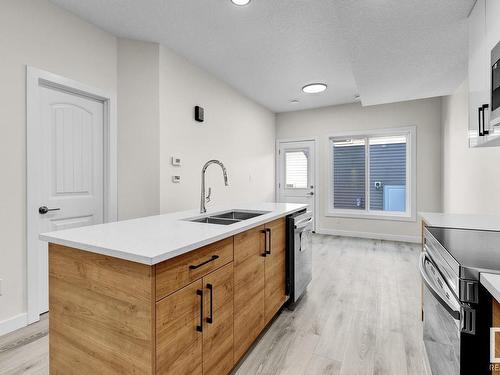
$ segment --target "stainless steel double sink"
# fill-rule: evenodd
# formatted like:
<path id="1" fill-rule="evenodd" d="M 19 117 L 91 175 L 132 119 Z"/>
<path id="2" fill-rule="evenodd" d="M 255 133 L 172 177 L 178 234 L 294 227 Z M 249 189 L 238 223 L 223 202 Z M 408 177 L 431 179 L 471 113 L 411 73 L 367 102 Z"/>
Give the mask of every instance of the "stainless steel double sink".
<path id="1" fill-rule="evenodd" d="M 229 225 L 263 215 L 271 211 L 256 211 L 234 210 L 224 212 L 206 216 L 193 218 L 185 219 L 186 221 L 211 224 Z"/>

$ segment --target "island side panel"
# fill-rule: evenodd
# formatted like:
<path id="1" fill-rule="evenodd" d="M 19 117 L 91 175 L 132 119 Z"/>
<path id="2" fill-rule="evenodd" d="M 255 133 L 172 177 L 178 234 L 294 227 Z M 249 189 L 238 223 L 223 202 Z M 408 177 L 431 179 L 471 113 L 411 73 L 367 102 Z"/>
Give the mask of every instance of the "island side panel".
<path id="1" fill-rule="evenodd" d="M 145 265 L 50 243 L 49 248 L 49 330 L 50 374 L 153 374 L 155 370 L 155 308 L 154 267 Z"/>

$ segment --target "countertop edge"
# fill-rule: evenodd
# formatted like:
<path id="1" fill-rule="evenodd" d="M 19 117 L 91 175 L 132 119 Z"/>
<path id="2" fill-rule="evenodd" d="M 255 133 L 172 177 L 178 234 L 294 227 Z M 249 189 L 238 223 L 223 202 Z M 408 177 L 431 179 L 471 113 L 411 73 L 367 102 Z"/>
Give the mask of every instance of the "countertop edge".
<path id="1" fill-rule="evenodd" d="M 492 296 L 492 297 L 496 299 L 499 304 L 500 302 L 500 275 L 498 275 L 490 273 L 485 273 L 481 272 L 479 276 L 479 279 L 481 283 Z"/>
<path id="2" fill-rule="evenodd" d="M 39 239 L 51 243 L 81 250 L 134 262 L 151 266 L 197 249 L 199 248 L 238 234 L 255 227 L 289 215 L 304 209 L 306 207 L 299 207 L 275 214 L 269 213 L 267 217 L 260 219 L 262 220 L 253 221 L 236 229 L 230 229 L 225 233 L 204 239 L 193 243 L 167 252 L 158 256 L 150 257 L 123 251 L 116 249 L 96 246 L 77 241 L 73 241 L 50 236 L 43 234 L 39 234 Z"/>
<path id="3" fill-rule="evenodd" d="M 487 273 L 480 273 L 480 282 L 496 300 L 499 304 L 500 302 L 500 275 Z"/>
<path id="4" fill-rule="evenodd" d="M 493 231 L 500 231 L 500 215 L 488 214 L 481 215 L 477 214 L 456 214 L 437 212 L 418 212 L 418 217 L 429 226 L 458 229 Z"/>

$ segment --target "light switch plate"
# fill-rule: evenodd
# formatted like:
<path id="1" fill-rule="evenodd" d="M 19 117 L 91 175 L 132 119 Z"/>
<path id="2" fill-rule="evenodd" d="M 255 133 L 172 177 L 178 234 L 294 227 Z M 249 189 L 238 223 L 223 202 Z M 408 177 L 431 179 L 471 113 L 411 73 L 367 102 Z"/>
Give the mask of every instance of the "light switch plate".
<path id="1" fill-rule="evenodd" d="M 0 295 L 1 297 L 3 293 L 2 289 L 3 279 L 0 279 Z"/>
<path id="2" fill-rule="evenodd" d="M 181 166 L 181 158 L 177 156 L 172 156 L 171 159 L 171 164 L 174 166 Z"/>
<path id="3" fill-rule="evenodd" d="M 180 183 L 181 179 L 181 177 L 177 175 L 173 175 L 175 176 L 172 176 L 172 182 L 175 183 Z"/>

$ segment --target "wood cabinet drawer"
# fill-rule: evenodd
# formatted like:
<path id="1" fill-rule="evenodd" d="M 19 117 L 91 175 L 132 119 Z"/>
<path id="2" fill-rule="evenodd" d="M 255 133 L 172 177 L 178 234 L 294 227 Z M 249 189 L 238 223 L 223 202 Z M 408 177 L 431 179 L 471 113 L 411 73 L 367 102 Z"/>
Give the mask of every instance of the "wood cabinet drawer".
<path id="1" fill-rule="evenodd" d="M 156 265 L 156 299 L 157 301 L 209 273 L 233 260 L 233 238 L 231 237 L 179 256 Z"/>

